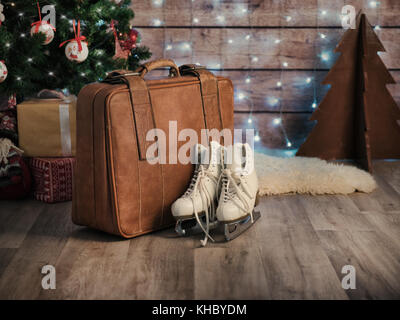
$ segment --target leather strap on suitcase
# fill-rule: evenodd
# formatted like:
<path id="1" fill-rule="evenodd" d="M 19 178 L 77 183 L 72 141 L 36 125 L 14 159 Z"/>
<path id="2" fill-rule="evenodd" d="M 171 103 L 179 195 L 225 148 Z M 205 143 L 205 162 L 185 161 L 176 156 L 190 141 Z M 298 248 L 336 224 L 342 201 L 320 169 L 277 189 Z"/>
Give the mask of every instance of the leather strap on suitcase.
<path id="1" fill-rule="evenodd" d="M 168 59 L 161 59 L 146 63 L 140 67 L 134 73 L 126 70 L 118 70 L 111 73 L 105 80 L 105 82 L 114 83 L 121 82 L 126 83 L 129 89 L 132 108 L 137 135 L 137 141 L 139 149 L 139 156 L 140 160 L 146 160 L 146 150 L 151 145 L 151 141 L 146 141 L 146 135 L 148 131 L 155 128 L 155 125 L 148 88 L 144 79 L 144 76 L 151 71 L 157 69 L 164 67 L 168 67 L 171 68 L 170 74 L 176 76 L 180 76 L 180 72 L 179 69 L 173 61 Z"/>
<path id="2" fill-rule="evenodd" d="M 181 75 L 191 75 L 195 76 L 199 79 L 200 83 L 201 93 L 205 118 L 206 128 L 215 128 L 221 130 L 223 126 L 220 108 L 219 98 L 218 91 L 218 83 L 217 79 L 211 72 L 207 71 L 204 67 L 193 64 L 189 64 L 179 67 Z"/>

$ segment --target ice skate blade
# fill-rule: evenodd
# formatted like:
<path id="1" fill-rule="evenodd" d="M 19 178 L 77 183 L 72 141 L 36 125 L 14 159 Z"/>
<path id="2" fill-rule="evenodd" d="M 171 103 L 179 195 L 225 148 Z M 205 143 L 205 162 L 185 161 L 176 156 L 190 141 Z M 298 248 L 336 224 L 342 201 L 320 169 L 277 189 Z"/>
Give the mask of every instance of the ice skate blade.
<path id="1" fill-rule="evenodd" d="M 261 216 L 260 212 L 258 211 L 253 210 L 253 223 L 251 220 L 251 215 L 249 215 L 241 221 L 229 223 L 225 224 L 224 227 L 225 240 L 230 241 L 234 239 L 243 233 L 253 225 Z"/>
<path id="2" fill-rule="evenodd" d="M 186 237 L 187 237 L 198 234 L 203 233 L 203 231 L 201 227 L 197 222 L 197 221 L 194 217 L 193 219 L 179 220 L 177 221 L 175 229 L 176 233 L 181 236 Z M 218 223 L 217 219 L 209 224 L 209 229 L 212 230 L 216 228 L 218 224 Z M 200 218 L 204 224 L 205 226 L 205 216 Z"/>

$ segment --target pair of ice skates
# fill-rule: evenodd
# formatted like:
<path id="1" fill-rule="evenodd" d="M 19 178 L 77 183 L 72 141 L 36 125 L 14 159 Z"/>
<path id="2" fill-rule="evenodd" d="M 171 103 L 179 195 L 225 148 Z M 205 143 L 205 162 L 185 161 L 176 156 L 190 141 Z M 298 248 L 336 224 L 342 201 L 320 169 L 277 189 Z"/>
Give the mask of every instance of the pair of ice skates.
<path id="1" fill-rule="evenodd" d="M 210 231 L 220 226 L 224 229 L 225 240 L 232 240 L 249 228 L 260 216 L 259 212 L 254 211 L 254 207 L 258 204 L 258 181 L 254 166 L 254 153 L 249 145 L 238 143 L 225 148 L 215 141 L 211 141 L 209 149 L 200 144 L 195 146 L 194 154 L 197 164 L 190 185 L 184 194 L 172 204 L 172 214 L 177 221 L 176 232 L 183 237 L 203 232 L 206 237 L 200 242 L 204 247 L 209 239 L 214 242 L 214 238 L 210 235 Z"/>

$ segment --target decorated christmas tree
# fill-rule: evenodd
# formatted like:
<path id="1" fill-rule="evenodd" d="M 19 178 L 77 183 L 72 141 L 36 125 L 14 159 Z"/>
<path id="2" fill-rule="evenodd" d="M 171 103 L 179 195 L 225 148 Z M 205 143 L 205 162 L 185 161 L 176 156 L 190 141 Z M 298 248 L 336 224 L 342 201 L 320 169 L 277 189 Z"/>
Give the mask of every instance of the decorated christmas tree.
<path id="1" fill-rule="evenodd" d="M 317 109 L 312 115 L 311 120 L 317 120 L 317 123 L 306 141 L 300 148 L 297 155 L 304 156 L 318 157 L 324 159 L 355 159 L 367 170 L 372 171 L 371 159 L 394 158 L 400 158 L 400 110 L 386 86 L 395 82 L 379 56 L 377 52 L 386 51 L 369 23 L 365 15 L 360 13 L 357 18 L 356 29 L 349 29 L 344 35 L 336 49 L 341 55 L 324 80 L 323 84 L 330 84 L 331 88 Z"/>
<path id="2" fill-rule="evenodd" d="M 147 47 L 139 47 L 140 35 L 131 25 L 134 14 L 130 7 L 130 0 L 115 1 L 111 0 L 43 0 L 39 1 L 29 0 L 0 0 L 3 6 L 4 21 L 0 21 L 0 77 L 0 94 L 9 95 L 15 93 L 20 97 L 27 97 L 36 95 L 41 89 L 65 89 L 76 95 L 85 84 L 103 79 L 109 71 L 116 69 L 128 69 L 133 70 L 139 65 L 141 60 L 148 59 L 151 55 Z"/>

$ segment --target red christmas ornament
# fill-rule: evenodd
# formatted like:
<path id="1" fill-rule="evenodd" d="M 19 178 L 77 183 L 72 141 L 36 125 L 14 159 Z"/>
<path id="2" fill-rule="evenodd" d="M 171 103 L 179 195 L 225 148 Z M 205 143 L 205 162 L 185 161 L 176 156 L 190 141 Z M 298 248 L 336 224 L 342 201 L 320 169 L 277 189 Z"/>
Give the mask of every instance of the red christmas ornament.
<path id="1" fill-rule="evenodd" d="M 138 31 L 133 28 L 132 28 L 129 33 L 126 37 L 126 40 L 120 40 L 121 46 L 124 50 L 128 50 L 130 51 L 135 48 L 136 48 L 138 42 L 139 36 L 139 35 Z"/>
<path id="2" fill-rule="evenodd" d="M 124 39 L 119 40 L 115 25 L 119 22 L 112 20 L 110 26 L 112 31 L 113 31 L 115 42 L 115 54 L 113 58 L 116 59 L 127 59 L 132 49 L 136 48 L 137 44 L 140 42 L 140 36 L 137 30 L 133 29 L 133 28 L 130 30 L 128 35 L 124 34 Z M 122 36 L 121 32 L 118 36 Z"/>

